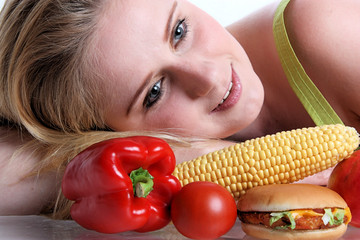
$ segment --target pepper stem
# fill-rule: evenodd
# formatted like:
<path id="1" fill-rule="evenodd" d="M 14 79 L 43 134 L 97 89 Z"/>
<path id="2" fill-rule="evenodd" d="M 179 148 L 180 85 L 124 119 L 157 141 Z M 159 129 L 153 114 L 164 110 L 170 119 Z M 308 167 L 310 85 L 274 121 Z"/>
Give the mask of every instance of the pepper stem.
<path id="1" fill-rule="evenodd" d="M 134 194 L 137 197 L 147 197 L 149 193 L 153 190 L 153 186 L 154 184 L 152 179 L 154 178 L 152 177 L 148 171 L 140 167 L 139 169 L 135 170 L 133 170 L 130 174 L 130 178 L 132 182 L 133 186 Z"/>

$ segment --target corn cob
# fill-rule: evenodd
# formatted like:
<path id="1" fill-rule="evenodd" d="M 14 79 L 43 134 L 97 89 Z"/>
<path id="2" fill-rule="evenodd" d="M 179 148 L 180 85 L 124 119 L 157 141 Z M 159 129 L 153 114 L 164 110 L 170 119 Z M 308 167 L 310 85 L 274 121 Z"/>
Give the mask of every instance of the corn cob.
<path id="1" fill-rule="evenodd" d="M 245 141 L 186 162 L 178 164 L 175 169 L 173 175 L 178 178 L 183 186 L 191 182 L 198 181 L 210 181 L 224 186 L 233 196 L 236 199 L 243 195 L 247 189 L 260 185 L 272 184 L 289 183 L 300 180 L 306 177 L 334 166 L 342 160 L 350 156 L 359 145 L 359 135 L 355 129 L 338 124 L 339 125 L 327 125 L 281 132 L 263 137 Z"/>

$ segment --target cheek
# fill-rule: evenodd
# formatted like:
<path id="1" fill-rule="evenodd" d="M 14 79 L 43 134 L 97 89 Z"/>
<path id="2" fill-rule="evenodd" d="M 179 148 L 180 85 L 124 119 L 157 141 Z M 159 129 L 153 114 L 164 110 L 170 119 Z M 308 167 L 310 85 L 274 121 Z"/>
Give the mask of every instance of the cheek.
<path id="1" fill-rule="evenodd" d="M 226 45 L 223 44 L 233 40 L 228 32 L 228 31 L 213 18 L 206 13 L 202 13 L 201 15 L 196 17 L 196 29 L 194 29 L 194 31 L 197 36 L 198 43 L 202 45 L 202 47 L 208 48 L 209 50 L 214 51 L 214 49 L 219 49 L 224 48 L 228 45 L 224 44 Z"/>
<path id="2" fill-rule="evenodd" d="M 154 114 L 147 122 L 149 123 L 148 126 L 149 129 L 155 129 L 153 128 L 161 129 L 165 128 L 172 132 L 190 132 L 194 131 L 194 129 L 198 128 L 199 121 L 199 117 L 198 112 L 195 108 L 196 105 L 181 104 L 179 99 L 172 105 L 169 100 L 166 107 L 164 107 L 159 111 Z"/>

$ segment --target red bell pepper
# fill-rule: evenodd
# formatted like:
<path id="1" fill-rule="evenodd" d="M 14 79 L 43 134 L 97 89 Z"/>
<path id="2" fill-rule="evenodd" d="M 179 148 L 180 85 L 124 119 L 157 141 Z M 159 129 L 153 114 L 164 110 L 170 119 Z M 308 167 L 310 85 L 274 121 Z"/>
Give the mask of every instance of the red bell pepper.
<path id="1" fill-rule="evenodd" d="M 133 137 L 112 139 L 97 143 L 89 147 L 77 155 L 68 165 L 63 176 L 62 189 L 64 196 L 74 202 L 70 211 L 72 218 L 83 227 L 104 233 L 114 233 L 132 230 L 142 232 L 157 230 L 167 225 L 170 221 L 170 203 L 174 194 L 180 190 L 181 186 L 177 178 L 171 175 L 174 170 L 176 162 L 173 151 L 165 141 L 153 137 L 137 136 Z"/>

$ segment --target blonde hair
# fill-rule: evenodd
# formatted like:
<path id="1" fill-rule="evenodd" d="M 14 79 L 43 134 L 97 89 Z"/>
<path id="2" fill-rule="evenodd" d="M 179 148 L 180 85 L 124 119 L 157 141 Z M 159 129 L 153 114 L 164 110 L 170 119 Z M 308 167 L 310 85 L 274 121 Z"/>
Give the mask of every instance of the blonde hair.
<path id="1" fill-rule="evenodd" d="M 104 108 L 98 92 L 102 91 L 95 82 L 101 80 L 101 75 L 95 70 L 97 61 L 95 54 L 91 49 L 98 21 L 101 15 L 105 0 L 14 0 L 6 2 L 1 14 L 0 37 L 0 119 L 10 125 L 17 127 L 22 134 L 29 134 L 33 140 L 27 143 L 23 148 L 32 152 L 42 160 L 34 170 L 37 175 L 45 171 L 57 170 L 61 173 L 68 162 L 80 151 L 94 143 L 105 139 L 135 135 L 149 135 L 163 138 L 173 143 L 179 142 L 177 138 L 164 133 L 114 132 L 108 130 L 104 122 L 102 110 Z M 53 218 L 69 218 L 69 208 L 71 204 L 59 193 L 59 200 L 50 208 L 55 209 Z"/>
<path id="2" fill-rule="evenodd" d="M 102 117 L 99 97 L 94 88 L 94 82 L 99 76 L 94 70 L 95 58 L 90 50 L 91 44 L 103 1 L 91 0 L 76 1 L 62 0 L 24 0 L 20 1 L 7 1 L 1 14 L 0 44 L 1 90 L 3 94 L 1 98 L 1 117 L 11 121 L 16 125 L 23 126 L 35 137 L 41 140 L 48 140 L 49 130 L 55 130 L 57 136 L 59 131 L 67 133 L 79 132 L 97 127 L 105 127 Z"/>

